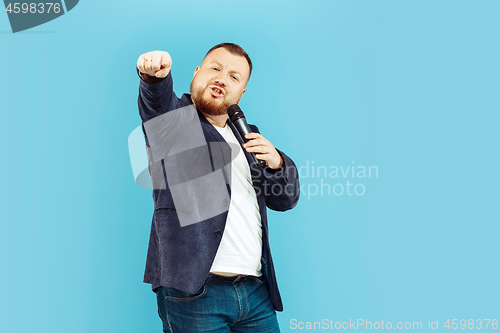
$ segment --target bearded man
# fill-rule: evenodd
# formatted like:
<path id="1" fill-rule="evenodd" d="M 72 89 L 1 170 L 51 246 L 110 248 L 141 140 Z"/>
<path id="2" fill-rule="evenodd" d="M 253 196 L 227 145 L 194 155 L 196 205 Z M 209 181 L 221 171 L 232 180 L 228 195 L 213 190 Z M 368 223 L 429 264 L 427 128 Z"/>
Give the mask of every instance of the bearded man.
<path id="1" fill-rule="evenodd" d="M 214 203 L 220 202 L 226 208 L 219 214 L 204 218 L 203 211 L 213 207 L 193 207 L 202 220 L 182 224 L 180 204 L 196 194 L 192 191 L 181 201 L 175 198 L 171 174 L 173 165 L 165 159 L 157 163 L 157 174 L 162 174 L 162 188 L 153 188 L 154 211 L 145 271 L 144 282 L 150 283 L 157 296 L 158 312 L 163 323 L 163 332 L 252 332 L 280 332 L 276 312 L 283 309 L 270 250 L 266 208 L 283 212 L 294 207 L 299 199 L 298 173 L 293 161 L 261 135 L 255 125 L 249 125 L 253 133 L 246 134 L 246 144 L 227 115 L 228 107 L 239 102 L 244 93 L 252 70 L 252 63 L 246 52 L 238 45 L 231 43 L 221 43 L 208 50 L 200 66 L 196 67 L 190 87 L 190 93 L 178 98 L 173 91 L 171 55 L 163 51 L 152 51 L 139 55 L 137 69 L 140 80 L 138 103 L 148 150 L 153 136 L 147 129 L 159 117 L 180 112 L 181 118 L 191 107 L 203 138 L 209 148 L 209 143 L 230 144 L 232 157 L 227 168 L 221 167 L 227 186 L 220 187 L 216 181 L 209 183 L 210 194 L 202 198 Z M 207 150 L 212 169 L 216 173 L 216 155 L 213 148 Z M 259 168 L 249 153 L 255 153 L 257 158 L 266 162 L 266 167 Z M 193 169 L 199 163 L 192 162 Z M 180 173 L 187 170 L 173 170 Z M 194 132 L 187 135 L 196 136 Z M 196 157 L 192 152 L 194 162 Z"/>

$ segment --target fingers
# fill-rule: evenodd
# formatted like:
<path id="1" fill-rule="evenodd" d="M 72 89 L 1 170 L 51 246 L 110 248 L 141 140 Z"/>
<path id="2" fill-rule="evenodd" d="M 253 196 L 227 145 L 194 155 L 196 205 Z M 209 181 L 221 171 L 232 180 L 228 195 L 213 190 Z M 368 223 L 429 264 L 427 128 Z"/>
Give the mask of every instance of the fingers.
<path id="1" fill-rule="evenodd" d="M 146 74 L 151 75 L 153 74 L 153 67 L 154 55 L 150 53 L 146 57 L 145 55 L 144 67 L 146 71 Z"/>
<path id="2" fill-rule="evenodd" d="M 249 152 L 251 152 L 261 154 L 269 154 L 273 152 L 273 148 L 266 146 L 257 146 L 253 147 L 248 147 L 250 148 L 245 147 L 245 149 Z"/>
<path id="3" fill-rule="evenodd" d="M 249 152 L 254 152 L 257 159 L 265 161 L 267 165 L 272 169 L 279 169 L 283 165 L 283 161 L 280 155 L 274 147 L 271 142 L 264 138 L 261 134 L 257 133 L 249 133 L 244 136 L 250 141 L 242 144 L 245 149 Z"/>
<path id="4" fill-rule="evenodd" d="M 152 51 L 143 54 L 139 56 L 137 63 L 137 67 L 140 72 L 147 74 L 151 76 L 155 76 L 158 78 L 163 78 L 167 76 L 170 70 L 172 62 L 170 55 L 166 52 L 162 51 Z"/>
<path id="5" fill-rule="evenodd" d="M 249 142 L 243 143 L 243 147 L 249 152 L 259 153 L 264 154 L 268 154 L 273 152 L 274 146 L 266 139 L 261 135 L 257 133 L 249 133 L 244 137 L 251 140 L 247 141 Z"/>
<path id="6" fill-rule="evenodd" d="M 270 143 L 269 141 L 264 138 L 261 134 L 257 133 L 249 133 L 245 135 L 246 140 L 247 139 L 249 139 L 250 140 L 246 142 L 248 143 L 244 143 L 244 147 L 251 147 L 265 144 L 266 141 Z"/>
<path id="7" fill-rule="evenodd" d="M 137 67 L 141 73 L 145 73 L 146 74 L 151 75 L 152 59 L 153 55 L 151 53 L 153 52 L 147 52 L 149 53 L 145 53 L 140 56 L 139 57 L 137 63 Z"/>
<path id="8" fill-rule="evenodd" d="M 170 68 L 172 64 L 172 60 L 169 53 L 165 52 L 164 51 L 161 57 L 161 61 L 160 64 L 162 68 Z"/>
<path id="9" fill-rule="evenodd" d="M 249 140 L 246 144 L 245 142 L 243 145 L 245 148 L 250 147 L 252 147 L 265 145 L 267 144 L 265 143 L 270 141 L 259 139 L 251 139 L 253 140 Z"/>
<path id="10" fill-rule="evenodd" d="M 162 78 L 167 76 L 170 70 L 172 62 L 169 54 L 165 52 L 158 60 L 159 70 L 155 71 L 155 76 L 159 78 Z"/>
<path id="11" fill-rule="evenodd" d="M 259 133 L 254 133 L 252 132 L 247 134 L 246 133 L 245 138 L 249 139 L 260 138 L 258 137 L 263 138 L 263 136 Z"/>
<path id="12" fill-rule="evenodd" d="M 243 144 L 245 148 L 249 147 L 253 147 L 257 146 L 266 145 L 268 144 L 272 146 L 273 145 L 260 134 L 258 133 L 249 133 L 245 135 L 245 138 L 250 140 Z"/>

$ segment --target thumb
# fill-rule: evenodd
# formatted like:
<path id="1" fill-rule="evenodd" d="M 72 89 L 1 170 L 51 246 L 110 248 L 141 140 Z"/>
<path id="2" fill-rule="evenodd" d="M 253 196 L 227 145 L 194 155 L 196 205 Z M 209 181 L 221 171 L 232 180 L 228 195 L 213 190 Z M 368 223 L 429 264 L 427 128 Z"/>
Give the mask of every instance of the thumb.
<path id="1" fill-rule="evenodd" d="M 163 68 L 160 70 L 159 70 L 155 73 L 155 77 L 159 78 L 163 78 L 167 76 L 170 70 L 170 66 L 169 68 Z"/>

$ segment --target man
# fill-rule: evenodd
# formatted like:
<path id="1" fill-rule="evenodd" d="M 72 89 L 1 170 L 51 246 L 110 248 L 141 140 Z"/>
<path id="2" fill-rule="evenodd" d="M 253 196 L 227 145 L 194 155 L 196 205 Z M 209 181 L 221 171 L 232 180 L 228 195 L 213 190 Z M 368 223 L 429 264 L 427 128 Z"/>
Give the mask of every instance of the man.
<path id="1" fill-rule="evenodd" d="M 298 173 L 292 160 L 261 135 L 256 126 L 250 125 L 252 132 L 245 136 L 249 141 L 245 144 L 227 114 L 227 107 L 237 104 L 244 93 L 252 70 L 250 58 L 240 46 L 230 43 L 222 43 L 209 50 L 200 66 L 196 67 L 190 87 L 190 93 L 178 98 L 173 91 L 172 60 L 168 52 L 153 51 L 142 54 L 137 60 L 137 71 L 141 79 L 138 102 L 146 138 L 150 170 L 154 185 L 153 196 L 155 205 L 146 265 L 144 282 L 150 283 L 157 295 L 159 315 L 163 322 L 163 332 L 280 332 L 275 311 L 283 311 L 269 246 L 266 206 L 273 210 L 284 211 L 295 207 L 299 197 Z M 173 137 L 182 144 L 197 135 L 195 128 L 199 128 L 205 146 L 186 149 L 167 158 L 154 158 L 155 151 L 163 149 L 161 141 L 166 137 Z M 198 156 L 205 156 L 211 170 L 190 178 L 204 161 Z M 191 109 L 196 123 L 187 130 L 179 119 L 187 118 Z M 200 179 L 214 179 L 193 191 L 189 186 Z M 258 168 L 249 153 L 255 153 L 257 158 L 266 162 L 266 168 Z M 225 207 L 221 213 L 202 215 L 219 204 Z M 224 147 L 229 146 L 231 159 L 224 157 Z M 162 117 L 171 116 L 180 122 L 164 121 Z M 201 218 L 183 223 L 184 216 Z M 221 188 L 215 175 L 223 175 Z M 188 186 L 189 191 L 178 190 L 178 186 Z M 187 160 L 177 161 L 177 156 L 187 156 Z M 214 144 L 218 144 L 222 152 L 219 156 Z M 180 200 L 178 193 L 184 193 Z M 159 186 L 158 175 L 162 178 Z M 167 148 L 171 152 L 177 148 Z"/>

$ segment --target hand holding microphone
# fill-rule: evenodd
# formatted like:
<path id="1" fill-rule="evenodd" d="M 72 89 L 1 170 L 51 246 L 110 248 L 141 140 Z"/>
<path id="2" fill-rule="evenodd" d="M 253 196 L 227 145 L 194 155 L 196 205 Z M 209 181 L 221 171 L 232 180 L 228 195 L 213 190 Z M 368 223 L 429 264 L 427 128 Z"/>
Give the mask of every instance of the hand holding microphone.
<path id="1" fill-rule="evenodd" d="M 241 110 L 238 105 L 234 104 L 228 108 L 227 112 L 231 120 L 242 137 L 244 142 L 243 146 L 251 155 L 257 165 L 263 167 L 267 166 L 272 169 L 278 169 L 285 165 L 281 156 L 274 147 L 271 142 L 266 139 L 259 133 L 252 133 Z"/>

